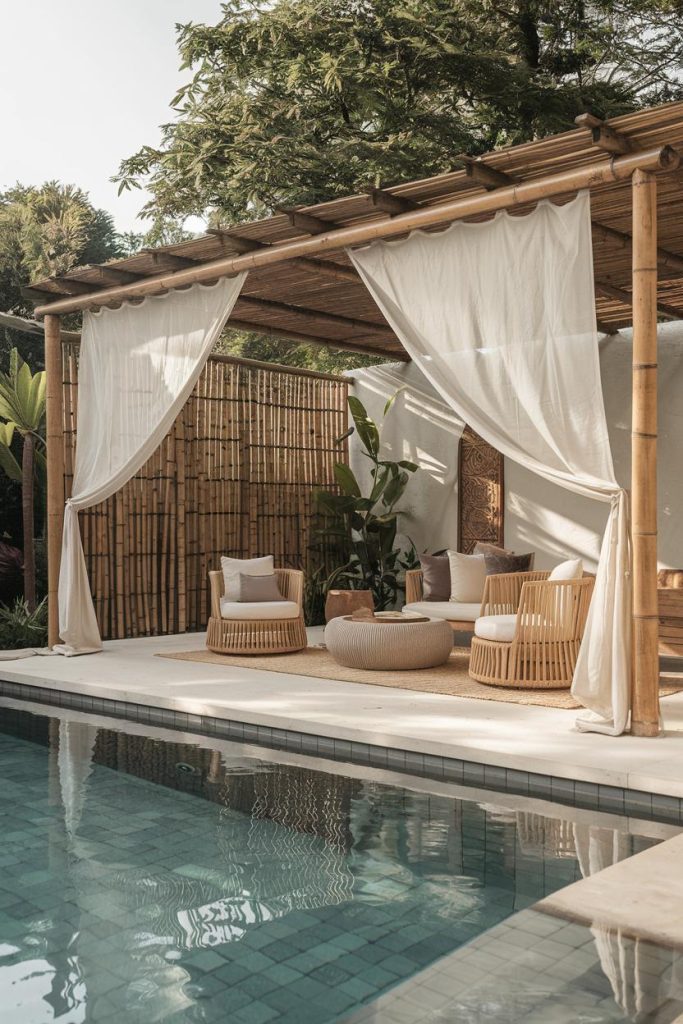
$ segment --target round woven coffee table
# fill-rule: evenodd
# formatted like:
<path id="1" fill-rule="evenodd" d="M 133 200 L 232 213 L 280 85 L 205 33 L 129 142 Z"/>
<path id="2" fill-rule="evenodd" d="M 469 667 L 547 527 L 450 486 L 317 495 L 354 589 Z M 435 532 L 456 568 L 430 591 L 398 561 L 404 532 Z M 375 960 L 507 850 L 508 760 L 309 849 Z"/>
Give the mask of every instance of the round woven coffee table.
<path id="1" fill-rule="evenodd" d="M 326 626 L 324 637 L 328 651 L 339 664 L 347 667 L 371 670 L 394 670 L 405 671 L 434 667 L 445 663 L 453 649 L 453 633 L 448 623 L 440 619 L 406 619 L 398 622 L 360 621 L 343 616 L 332 619 Z"/>

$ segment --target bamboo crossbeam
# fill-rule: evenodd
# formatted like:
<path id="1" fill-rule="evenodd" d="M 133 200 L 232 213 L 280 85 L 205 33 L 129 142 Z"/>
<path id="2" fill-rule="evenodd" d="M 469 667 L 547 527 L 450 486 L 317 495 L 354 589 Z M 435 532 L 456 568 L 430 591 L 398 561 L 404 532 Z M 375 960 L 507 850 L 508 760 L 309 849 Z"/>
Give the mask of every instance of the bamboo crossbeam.
<path id="1" fill-rule="evenodd" d="M 585 113 L 575 117 L 575 124 L 580 128 L 585 128 L 590 131 L 592 140 L 595 145 L 611 153 L 620 154 L 628 154 L 632 149 L 630 141 L 622 134 L 596 116 L 589 113 Z"/>
<path id="2" fill-rule="evenodd" d="M 289 220 L 292 226 L 305 233 L 315 235 L 324 233 L 339 228 L 339 225 L 331 221 L 328 221 L 303 210 L 288 208 L 278 208 L 278 212 L 286 216 Z"/>
<path id="3" fill-rule="evenodd" d="M 234 257 L 226 257 L 172 273 L 149 277 L 122 286 L 104 289 L 89 296 L 68 298 L 40 306 L 36 310 L 36 317 L 49 313 L 66 313 L 161 292 L 165 290 L 219 278 L 301 257 L 306 257 L 406 234 L 415 229 L 432 227 L 468 217 L 534 203 L 540 200 L 627 179 L 638 169 L 654 171 L 669 171 L 678 168 L 680 157 L 670 147 L 658 147 L 586 165 L 480 194 L 461 197 L 442 204 L 427 206 L 397 216 L 325 232 L 312 237 L 291 241 Z"/>
<path id="4" fill-rule="evenodd" d="M 486 164 L 481 159 L 462 154 L 456 159 L 463 164 L 467 177 L 485 189 L 492 190 L 512 185 L 516 181 L 509 174 Z"/>
<path id="5" fill-rule="evenodd" d="M 353 377 L 347 374 L 333 374 L 311 369 L 252 359 L 214 351 L 208 358 L 208 363 L 227 363 L 237 366 L 257 368 L 269 371 L 299 375 L 346 384 L 353 384 Z M 389 355 L 397 359 L 408 359 L 405 353 L 396 354 L 383 349 L 370 349 L 350 344 L 346 346 L 340 343 L 339 347 L 355 353 L 385 356 Z M 303 334 L 284 332 L 285 340 L 329 346 L 329 339 L 319 339 Z M 60 331 L 62 344 L 80 345 L 81 335 L 75 332 Z M 238 330 L 263 331 L 263 328 L 230 319 L 226 326 Z M 38 329 L 33 332 L 43 336 L 44 330 L 43 325 L 29 321 L 20 321 L 32 325 Z M 4 319 L 20 320 L 20 318 L 0 313 L 0 326 Z M 337 347 L 336 341 L 331 347 Z"/>
<path id="6" fill-rule="evenodd" d="M 245 306 L 250 306 L 260 311 L 282 313 L 289 317 L 293 317 L 306 322 L 314 322 L 361 332 L 361 334 L 376 334 L 385 336 L 392 341 L 395 337 L 390 327 L 385 323 L 349 317 L 343 315 L 287 303 L 280 302 L 249 295 L 241 294 L 237 302 L 238 310 Z"/>
<path id="7" fill-rule="evenodd" d="M 592 220 L 592 231 L 594 236 L 600 237 L 605 240 L 614 242 L 625 248 L 632 248 L 632 238 L 629 234 L 601 224 Z M 683 273 L 683 256 L 680 256 L 661 247 L 657 247 L 657 263 L 663 269 Z"/>
<path id="8" fill-rule="evenodd" d="M 197 265 L 197 261 L 187 257 L 178 255 L 167 251 L 163 249 L 157 249 L 146 247 L 139 250 L 141 254 L 150 256 L 155 264 L 165 264 L 168 269 L 184 269 Z M 65 278 L 60 280 L 64 282 Z"/>
<path id="9" fill-rule="evenodd" d="M 597 292 L 604 297 L 616 299 L 629 307 L 633 307 L 633 296 L 627 291 L 604 282 L 599 282 L 595 281 L 595 287 Z M 661 302 L 658 298 L 657 303 L 657 310 L 660 314 L 673 320 L 680 320 L 683 316 L 683 310 Z"/>
<path id="10" fill-rule="evenodd" d="M 353 284 L 359 284 L 359 278 L 355 269 L 337 264 L 329 261 L 301 258 L 292 261 L 293 265 L 315 275 Z M 252 252 L 258 250 L 266 250 L 273 247 L 268 243 L 238 235 L 233 229 L 211 228 L 207 233 L 225 240 L 241 253 Z"/>
<path id="11" fill-rule="evenodd" d="M 410 198 L 395 194 L 387 190 L 376 187 L 369 187 L 365 190 L 370 196 L 374 206 L 391 216 L 395 216 L 419 208 L 420 204 Z"/>
<path id="12" fill-rule="evenodd" d="M 25 319 L 14 314 L 0 312 L 0 326 L 30 334 L 44 336 L 45 330 L 44 324 L 34 320 Z M 62 343 L 71 342 L 80 342 L 80 333 L 62 330 L 61 329 L 60 334 Z"/>
<path id="13" fill-rule="evenodd" d="M 62 345 L 60 333 L 60 317 L 48 314 L 45 318 L 46 416 L 47 486 L 47 544 L 48 566 L 48 642 L 49 646 L 59 643 L 59 622 L 58 591 L 65 495 L 64 486 L 64 417 L 63 394 Z"/>
<path id="14" fill-rule="evenodd" d="M 633 174 L 633 334 L 632 397 L 632 477 L 631 485 L 633 568 L 633 655 L 632 734 L 640 736 L 657 736 L 660 728 L 659 703 L 658 606 L 657 581 L 657 192 L 656 177 L 650 172 L 639 170 Z"/>
<path id="15" fill-rule="evenodd" d="M 308 344 L 352 352 L 361 355 L 375 356 L 407 362 L 411 359 L 403 349 L 395 351 L 366 344 L 360 338 L 357 343 L 313 336 L 303 332 L 291 331 L 277 327 L 271 327 L 253 323 L 231 317 L 225 326 L 229 329 L 241 330 L 299 344 Z"/>

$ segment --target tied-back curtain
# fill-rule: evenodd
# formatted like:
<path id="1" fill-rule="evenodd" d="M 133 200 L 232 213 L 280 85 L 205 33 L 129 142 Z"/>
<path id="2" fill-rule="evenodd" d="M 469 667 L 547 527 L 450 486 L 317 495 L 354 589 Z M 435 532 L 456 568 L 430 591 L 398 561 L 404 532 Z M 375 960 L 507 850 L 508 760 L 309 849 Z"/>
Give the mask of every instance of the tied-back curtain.
<path id="1" fill-rule="evenodd" d="M 412 358 L 463 420 L 505 455 L 560 486 L 611 504 L 588 622 L 571 691 L 589 711 L 578 719 L 579 728 L 619 735 L 627 726 L 630 698 L 630 559 L 627 498 L 615 480 L 601 388 L 594 301 L 589 194 L 582 193 L 563 207 L 544 200 L 528 216 L 512 216 L 503 211 L 485 223 L 457 222 L 441 233 L 414 232 L 405 241 L 381 242 L 348 253 L 365 283 Z"/>
<path id="2" fill-rule="evenodd" d="M 223 279 L 211 286 L 197 284 L 159 296 L 147 297 L 140 303 L 85 313 L 80 353 L 77 440 L 72 496 L 66 503 L 58 597 L 60 644 L 53 649 L 67 656 L 101 651 L 102 645 L 92 600 L 78 522 L 78 511 L 108 499 L 136 473 L 163 440 L 189 396 L 238 297 L 246 274 Z"/>

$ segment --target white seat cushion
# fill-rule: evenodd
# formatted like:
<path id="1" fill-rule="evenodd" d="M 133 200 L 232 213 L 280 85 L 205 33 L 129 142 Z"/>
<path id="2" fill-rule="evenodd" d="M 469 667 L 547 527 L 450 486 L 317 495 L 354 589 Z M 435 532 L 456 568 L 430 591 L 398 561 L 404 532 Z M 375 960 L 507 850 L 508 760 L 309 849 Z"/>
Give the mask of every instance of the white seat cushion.
<path id="1" fill-rule="evenodd" d="M 474 622 L 479 615 L 481 608 L 481 603 L 460 603 L 451 601 L 443 602 L 427 602 L 423 601 L 406 604 L 403 609 L 404 611 L 413 612 L 433 618 L 443 619 L 449 621 L 463 621 Z"/>
<path id="2" fill-rule="evenodd" d="M 510 642 L 514 639 L 515 628 L 517 617 L 514 613 L 505 615 L 497 615 L 483 616 L 476 619 L 474 630 L 475 636 L 488 640 L 502 642 Z"/>
<path id="3" fill-rule="evenodd" d="M 299 607 L 296 602 L 286 601 L 244 602 L 230 601 L 222 597 L 220 603 L 222 617 L 226 619 L 241 620 L 262 620 L 291 619 L 299 616 Z"/>

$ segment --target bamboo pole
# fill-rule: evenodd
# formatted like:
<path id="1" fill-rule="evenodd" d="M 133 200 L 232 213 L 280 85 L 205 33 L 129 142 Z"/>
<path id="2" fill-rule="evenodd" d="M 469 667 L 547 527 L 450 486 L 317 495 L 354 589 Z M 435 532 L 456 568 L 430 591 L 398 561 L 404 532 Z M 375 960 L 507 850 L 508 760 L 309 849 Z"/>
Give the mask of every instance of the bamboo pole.
<path id="1" fill-rule="evenodd" d="M 48 564 L 48 644 L 51 646 L 59 642 L 58 587 L 64 514 L 64 447 L 62 351 L 60 325 L 60 316 L 48 315 L 45 320 L 46 418 L 47 482 L 47 542 Z"/>
<path id="2" fill-rule="evenodd" d="M 219 278 L 301 257 L 371 242 L 378 239 L 400 236 L 418 228 L 426 228 L 489 212 L 536 203 L 540 200 L 627 179 L 638 169 L 651 170 L 676 170 L 680 161 L 678 154 L 666 145 L 597 162 L 495 190 L 424 207 L 397 216 L 325 232 L 308 238 L 287 242 L 233 257 L 226 257 L 174 272 L 164 273 L 127 284 L 94 291 L 89 295 L 73 296 L 36 308 L 35 315 L 71 312 L 162 292 L 167 289 Z"/>
<path id="3" fill-rule="evenodd" d="M 633 208 L 633 266 L 632 469 L 633 614 L 634 634 L 634 658 L 631 732 L 639 736 L 656 736 L 659 732 L 658 600 L 657 589 L 657 193 L 655 176 L 649 171 L 635 170 L 632 182 Z"/>

